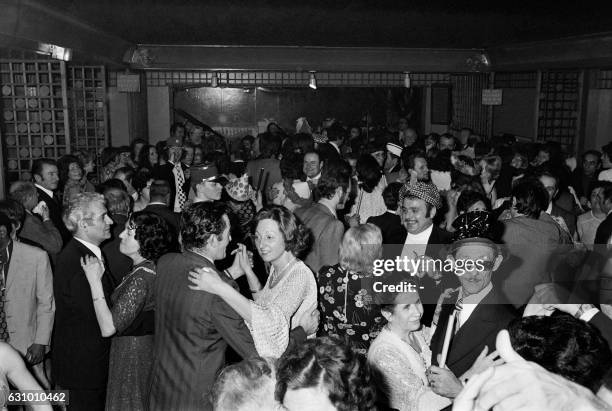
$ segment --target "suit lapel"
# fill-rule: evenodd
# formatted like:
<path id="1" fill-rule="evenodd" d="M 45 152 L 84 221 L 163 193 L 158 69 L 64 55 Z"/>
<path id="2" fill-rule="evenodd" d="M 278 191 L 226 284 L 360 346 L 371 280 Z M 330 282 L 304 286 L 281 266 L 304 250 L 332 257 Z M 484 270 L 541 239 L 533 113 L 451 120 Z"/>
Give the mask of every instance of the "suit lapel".
<path id="1" fill-rule="evenodd" d="M 27 262 L 24 257 L 22 250 L 21 244 L 13 241 L 13 248 L 7 272 L 7 281 L 6 288 L 10 289 L 15 279 L 18 274 L 17 267 L 24 268 L 24 266 Z"/>
<path id="2" fill-rule="evenodd" d="M 457 332 L 452 340 L 451 347 L 449 354 L 449 364 L 452 365 L 458 362 L 467 355 L 479 348 L 482 343 L 482 336 L 490 334 L 490 331 L 496 328 L 497 324 L 495 320 L 491 315 L 490 304 L 495 291 L 491 290 L 487 296 L 478 304 L 468 319 Z"/>

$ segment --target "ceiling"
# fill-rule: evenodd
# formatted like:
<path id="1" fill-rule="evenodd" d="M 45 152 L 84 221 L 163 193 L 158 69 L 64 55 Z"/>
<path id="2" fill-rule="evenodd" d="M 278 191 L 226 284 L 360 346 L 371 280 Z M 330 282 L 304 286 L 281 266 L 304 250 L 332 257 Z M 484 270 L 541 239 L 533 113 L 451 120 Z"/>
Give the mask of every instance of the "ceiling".
<path id="1" fill-rule="evenodd" d="M 582 1 L 578 7 L 576 1 L 526 0 L 476 0 L 460 2 L 433 0 L 376 1 L 356 0 L 303 0 L 298 2 L 287 0 L 190 0 L 186 1 L 134 0 L 40 0 L 42 4 L 71 15 L 129 43 L 140 44 L 264 45 L 369 47 L 452 48 L 484 48 L 520 42 L 543 40 L 610 31 L 612 27 L 612 14 L 606 12 L 599 1 Z"/>

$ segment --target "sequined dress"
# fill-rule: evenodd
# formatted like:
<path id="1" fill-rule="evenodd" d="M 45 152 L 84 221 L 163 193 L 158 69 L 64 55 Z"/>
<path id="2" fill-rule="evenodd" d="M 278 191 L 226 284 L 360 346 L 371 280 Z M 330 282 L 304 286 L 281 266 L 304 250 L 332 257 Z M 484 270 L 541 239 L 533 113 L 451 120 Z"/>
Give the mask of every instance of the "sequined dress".
<path id="1" fill-rule="evenodd" d="M 384 388 L 390 407 L 402 411 L 439 411 L 452 403 L 449 399 L 435 394 L 429 386 L 425 371 L 431 364 L 431 352 L 428 346 L 431 332 L 425 327 L 421 330 L 412 332 L 419 347 L 419 352 L 393 332 L 385 327 L 372 343 L 367 356 L 368 362 L 382 381 L 377 381 L 379 386 Z"/>
<path id="2" fill-rule="evenodd" d="M 153 359 L 153 335 L 135 336 L 120 336 L 121 332 L 129 327 L 141 311 L 153 310 L 155 301 L 154 290 L 156 276 L 155 265 L 150 261 L 146 261 L 135 266 L 113 293 L 111 297 L 112 305 L 111 311 L 114 325 L 118 334 L 112 339 L 110 355 L 109 373 L 106 400 L 106 410 L 144 410 L 144 396 L 147 392 L 147 387 Z"/>

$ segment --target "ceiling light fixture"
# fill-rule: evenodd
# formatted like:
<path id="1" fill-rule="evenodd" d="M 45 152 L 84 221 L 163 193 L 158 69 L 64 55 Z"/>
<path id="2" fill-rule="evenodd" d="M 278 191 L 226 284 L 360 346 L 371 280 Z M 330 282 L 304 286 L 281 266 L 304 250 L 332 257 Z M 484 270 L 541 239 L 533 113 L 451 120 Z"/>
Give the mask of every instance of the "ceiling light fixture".
<path id="1" fill-rule="evenodd" d="M 39 54 L 49 56 L 54 59 L 66 61 L 70 61 L 72 57 L 72 51 L 70 48 L 66 48 L 51 44 L 43 43 L 38 43 L 38 48 L 35 53 Z"/>
<path id="2" fill-rule="evenodd" d="M 411 83 L 410 72 L 404 72 L 404 84 L 405 88 L 409 88 L 411 87 Z"/>
<path id="3" fill-rule="evenodd" d="M 211 81 L 211 87 L 215 88 L 218 87 L 218 78 L 217 73 L 213 73 L 213 75 Z"/>
<path id="4" fill-rule="evenodd" d="M 315 75 L 315 71 L 310 71 L 309 82 L 308 86 L 312 89 L 317 89 L 317 83 Z"/>

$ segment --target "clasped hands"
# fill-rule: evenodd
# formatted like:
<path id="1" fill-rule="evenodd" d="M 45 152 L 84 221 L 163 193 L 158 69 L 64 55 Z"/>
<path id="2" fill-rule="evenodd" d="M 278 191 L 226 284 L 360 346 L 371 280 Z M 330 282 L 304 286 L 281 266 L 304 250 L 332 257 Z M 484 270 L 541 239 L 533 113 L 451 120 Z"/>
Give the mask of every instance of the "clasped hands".
<path id="1" fill-rule="evenodd" d="M 217 295 L 219 288 L 226 284 L 217 273 L 215 270 L 205 267 L 199 267 L 189 272 L 188 277 L 191 284 L 189 288 L 193 290 L 206 291 Z M 252 270 L 253 260 L 252 252 L 248 251 L 244 244 L 238 244 L 238 248 L 231 253 L 235 256 L 232 264 L 227 270 L 234 280 L 245 274 L 254 274 Z"/>
<path id="2" fill-rule="evenodd" d="M 436 366 L 432 366 L 425 372 L 431 387 L 434 392 L 439 395 L 450 398 L 454 398 L 460 393 L 463 388 L 463 384 L 454 374 L 450 369 Z M 499 355 L 496 350 L 488 354 L 488 348 L 486 346 L 475 361 L 471 368 L 461 376 L 461 380 L 466 380 L 477 374 L 482 372 L 493 366 L 504 364 L 504 360 Z"/>

